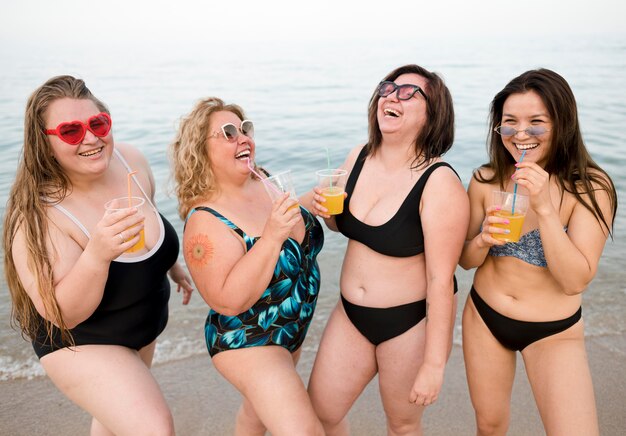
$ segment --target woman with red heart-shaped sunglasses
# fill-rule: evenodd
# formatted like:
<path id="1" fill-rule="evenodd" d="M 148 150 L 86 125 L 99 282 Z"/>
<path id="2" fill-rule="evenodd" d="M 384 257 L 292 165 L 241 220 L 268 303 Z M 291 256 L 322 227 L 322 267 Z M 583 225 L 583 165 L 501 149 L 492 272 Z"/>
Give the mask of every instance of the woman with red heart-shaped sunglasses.
<path id="1" fill-rule="evenodd" d="M 13 320 L 31 341 L 34 350 L 48 376 L 67 397 L 93 416 L 91 434 L 174 434 L 173 419 L 160 389 L 150 370 L 157 337 L 167 324 L 170 286 L 167 274 L 184 290 L 183 305 L 188 302 L 192 289 L 189 278 L 177 261 L 179 245 L 175 230 L 154 206 L 154 186 L 152 173 L 144 156 L 130 145 L 115 144 L 111 130 L 112 119 L 106 106 L 91 93 L 82 80 L 69 76 L 50 78 L 32 94 L 27 103 L 23 151 L 7 206 L 4 227 L 5 272 L 13 302 Z M 105 211 L 104 204 L 115 197 L 128 198 L 129 204 L 114 211 Z M 131 197 L 139 202 L 131 205 Z"/>

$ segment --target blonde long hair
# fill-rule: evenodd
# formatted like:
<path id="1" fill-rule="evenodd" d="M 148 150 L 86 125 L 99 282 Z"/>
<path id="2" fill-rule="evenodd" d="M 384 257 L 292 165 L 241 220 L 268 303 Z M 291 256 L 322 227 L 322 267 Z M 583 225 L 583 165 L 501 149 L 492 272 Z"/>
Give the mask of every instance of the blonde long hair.
<path id="1" fill-rule="evenodd" d="M 210 117 L 214 112 L 225 111 L 232 112 L 242 120 L 246 118 L 243 110 L 240 106 L 233 104 L 225 104 L 223 100 L 216 97 L 209 97 L 199 101 L 188 115 L 182 117 L 175 140 L 170 146 L 170 157 L 174 179 L 174 190 L 179 203 L 178 208 L 179 216 L 184 220 L 194 204 L 203 199 L 207 199 L 217 192 L 212 166 L 208 153 L 208 142 Z"/>
<path id="2" fill-rule="evenodd" d="M 12 251 L 16 234 L 19 228 L 24 234 L 29 268 L 35 275 L 38 292 L 44 307 L 48 337 L 51 341 L 52 323 L 56 324 L 61 330 L 61 340 L 72 343 L 72 337 L 64 321 L 55 293 L 53 277 L 52 258 L 46 244 L 48 229 L 47 208 L 62 201 L 72 189 L 71 182 L 53 156 L 48 136 L 44 133 L 46 113 L 51 103 L 62 98 L 85 99 L 93 101 L 100 111 L 108 113 L 106 106 L 90 93 L 83 80 L 66 75 L 51 78 L 33 92 L 28 100 L 25 113 L 23 154 L 18 163 L 15 181 L 11 189 L 6 208 L 3 231 L 4 261 L 4 270 L 13 303 L 11 317 L 11 325 L 19 327 L 23 336 L 34 339 L 40 322 L 35 306 L 23 287 L 16 270 Z"/>

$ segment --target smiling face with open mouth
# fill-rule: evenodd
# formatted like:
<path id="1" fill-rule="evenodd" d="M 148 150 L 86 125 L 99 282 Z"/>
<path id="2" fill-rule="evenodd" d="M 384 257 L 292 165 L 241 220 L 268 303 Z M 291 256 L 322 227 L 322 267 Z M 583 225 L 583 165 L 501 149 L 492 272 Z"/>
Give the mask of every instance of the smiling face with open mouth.
<path id="1" fill-rule="evenodd" d="M 86 128 L 84 136 L 78 144 L 69 144 L 56 135 L 48 135 L 53 156 L 68 175 L 98 175 L 105 171 L 108 167 L 113 150 L 113 136 L 111 130 L 104 136 L 97 136 L 90 130 Z M 44 115 L 46 127 L 53 129 L 62 123 L 77 121 L 85 123 L 101 112 L 93 101 L 88 99 L 61 98 L 54 101 L 50 104 Z"/>
<path id="2" fill-rule="evenodd" d="M 509 96 L 504 103 L 501 124 L 501 135 L 504 146 L 518 162 L 522 153 L 526 152 L 524 160 L 535 162 L 544 166 L 552 140 L 552 125 L 550 116 L 540 96 L 534 90 L 523 93 L 516 93 Z M 511 134 L 505 134 L 505 130 L 511 130 Z"/>
<path id="3" fill-rule="evenodd" d="M 380 97 L 378 101 L 377 119 L 380 130 L 383 134 L 397 134 L 410 140 L 414 140 L 425 122 L 427 117 L 426 113 L 427 107 L 425 97 L 419 92 L 415 92 L 411 98 L 404 100 L 398 98 L 398 93 L 401 89 L 397 89 L 385 97 Z M 398 76 L 393 82 L 398 86 L 405 85 L 418 85 L 422 90 L 426 89 L 427 83 L 425 78 L 416 74 L 411 73 Z"/>
<path id="4" fill-rule="evenodd" d="M 217 178 L 229 176 L 227 174 L 235 174 L 249 175 L 248 159 L 254 161 L 255 142 L 251 136 L 248 136 L 241 131 L 242 120 L 234 113 L 226 110 L 214 112 L 210 117 L 209 131 L 207 141 L 209 157 L 211 162 L 213 171 Z M 223 125 L 231 124 L 238 130 L 236 136 L 228 138 L 224 133 Z"/>

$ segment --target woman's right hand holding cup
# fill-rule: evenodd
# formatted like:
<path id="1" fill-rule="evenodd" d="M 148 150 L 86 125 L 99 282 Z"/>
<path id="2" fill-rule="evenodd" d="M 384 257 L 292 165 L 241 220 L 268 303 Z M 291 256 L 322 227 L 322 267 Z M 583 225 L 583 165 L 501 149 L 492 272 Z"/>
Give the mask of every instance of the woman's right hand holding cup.
<path id="1" fill-rule="evenodd" d="M 94 255 L 99 258 L 104 262 L 109 263 L 130 248 L 139 241 L 140 236 L 140 232 L 144 227 L 145 216 L 136 208 L 128 208 L 104 214 L 102 218 L 97 224 L 88 244 L 85 251 L 92 251 Z"/>
<path id="2" fill-rule="evenodd" d="M 325 219 L 328 219 L 332 217 L 328 214 L 328 210 L 324 204 L 326 201 L 325 197 L 322 194 L 322 189 L 317 186 L 313 188 L 314 194 L 312 202 L 312 207 L 315 215 L 319 216 Z"/>
<path id="3" fill-rule="evenodd" d="M 261 238 L 268 239 L 281 245 L 289 236 L 294 227 L 301 219 L 301 214 L 298 202 L 290 198 L 289 194 L 285 193 L 274 202 L 272 208 L 271 213 L 266 223 Z"/>
<path id="4" fill-rule="evenodd" d="M 481 232 L 477 237 L 477 245 L 481 248 L 490 247 L 494 245 L 505 245 L 505 241 L 494 238 L 492 234 L 505 234 L 511 231 L 494 226 L 493 224 L 508 224 L 508 220 L 506 218 L 495 216 L 496 211 L 500 210 L 501 206 L 491 206 L 486 209 L 486 215 L 483 221 Z"/>

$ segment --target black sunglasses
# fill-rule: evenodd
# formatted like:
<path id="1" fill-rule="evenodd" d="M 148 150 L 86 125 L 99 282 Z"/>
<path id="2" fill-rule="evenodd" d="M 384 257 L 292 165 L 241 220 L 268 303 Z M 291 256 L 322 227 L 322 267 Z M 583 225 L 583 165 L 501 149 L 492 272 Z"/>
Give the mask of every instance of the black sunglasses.
<path id="1" fill-rule="evenodd" d="M 421 88 L 417 85 L 409 84 L 398 85 L 391 81 L 382 81 L 378 86 L 378 95 L 381 97 L 387 97 L 393 93 L 397 91 L 397 98 L 400 100 L 408 100 L 412 98 L 416 93 L 420 93 L 426 101 L 428 98 Z"/>

